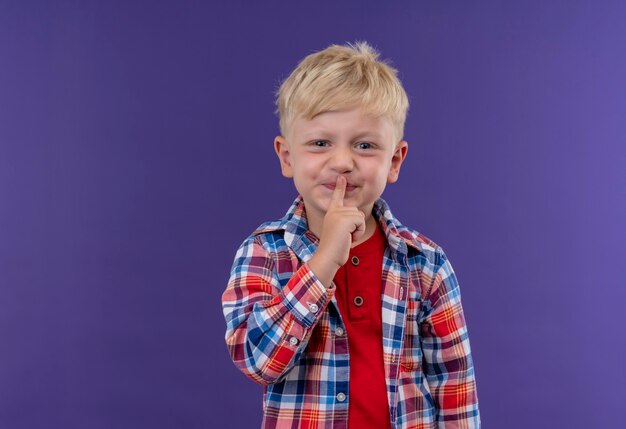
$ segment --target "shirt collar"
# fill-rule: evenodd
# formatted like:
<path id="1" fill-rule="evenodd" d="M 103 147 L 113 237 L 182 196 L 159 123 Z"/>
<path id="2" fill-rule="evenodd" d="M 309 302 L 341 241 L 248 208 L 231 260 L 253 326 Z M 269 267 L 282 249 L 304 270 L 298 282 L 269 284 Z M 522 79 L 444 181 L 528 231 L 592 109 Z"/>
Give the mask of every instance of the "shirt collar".
<path id="1" fill-rule="evenodd" d="M 262 224 L 252 235 L 277 230 L 285 230 L 284 238 L 287 245 L 291 247 L 303 260 L 307 261 L 317 246 L 319 239 L 308 228 L 305 206 L 302 196 L 298 195 L 295 199 L 286 213 L 280 220 Z M 393 215 L 384 199 L 379 198 L 375 201 L 372 213 L 380 226 L 392 251 L 401 255 L 407 255 L 409 246 L 419 252 L 423 251 L 423 247 L 429 245 L 418 233 L 412 231 L 400 223 Z"/>

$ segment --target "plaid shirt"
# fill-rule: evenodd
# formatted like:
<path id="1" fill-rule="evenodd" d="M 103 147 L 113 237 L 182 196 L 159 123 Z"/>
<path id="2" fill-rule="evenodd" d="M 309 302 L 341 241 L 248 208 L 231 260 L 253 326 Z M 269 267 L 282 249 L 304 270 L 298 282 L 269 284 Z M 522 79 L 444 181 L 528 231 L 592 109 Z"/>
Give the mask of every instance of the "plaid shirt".
<path id="1" fill-rule="evenodd" d="M 347 336 L 336 334 L 336 329 L 344 327 L 334 295 L 334 285 L 326 289 L 307 265 L 320 240 L 307 229 L 306 214 L 302 198 L 299 194 L 285 216 L 280 220 L 264 223 L 243 242 L 237 251 L 227 287 L 222 296 L 223 311 L 227 326 L 225 337 L 229 353 L 236 366 L 250 378 L 264 386 L 263 405 L 263 428 L 348 428 L 349 396 L 349 352 Z M 441 248 L 423 235 L 400 224 L 380 197 L 375 203 L 373 213 L 386 237 L 387 243 L 383 260 L 382 290 L 383 355 L 391 424 L 394 429 L 417 428 L 480 428 L 480 421 L 475 376 L 467 329 L 462 309 L 459 285 L 449 261 Z"/>

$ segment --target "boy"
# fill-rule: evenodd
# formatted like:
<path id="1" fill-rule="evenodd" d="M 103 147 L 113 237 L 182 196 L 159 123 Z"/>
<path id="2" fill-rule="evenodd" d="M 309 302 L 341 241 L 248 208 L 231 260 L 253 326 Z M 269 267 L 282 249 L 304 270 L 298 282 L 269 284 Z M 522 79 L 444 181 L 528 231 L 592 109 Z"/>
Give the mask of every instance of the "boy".
<path id="1" fill-rule="evenodd" d="M 441 247 L 423 235 L 402 225 L 393 215 L 381 195 L 387 183 L 396 182 L 409 145 L 402 139 L 408 100 L 394 69 L 378 59 L 378 53 L 363 41 L 355 45 L 333 46 L 307 56 L 281 85 L 277 97 L 281 134 L 274 143 L 284 177 L 292 178 L 299 194 L 282 219 L 261 224 L 238 248 L 222 303 L 227 326 L 226 341 L 233 363 L 250 378 L 264 386 L 262 428 L 479 428 L 480 420 L 472 359 L 457 279 Z"/>

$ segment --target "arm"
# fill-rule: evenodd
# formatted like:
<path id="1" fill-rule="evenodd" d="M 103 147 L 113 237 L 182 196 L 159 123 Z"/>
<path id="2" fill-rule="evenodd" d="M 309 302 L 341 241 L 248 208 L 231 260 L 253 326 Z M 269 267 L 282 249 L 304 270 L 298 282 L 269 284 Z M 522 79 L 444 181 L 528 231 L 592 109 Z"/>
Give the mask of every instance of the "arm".
<path id="1" fill-rule="evenodd" d="M 438 248 L 440 265 L 435 274 L 433 284 L 427 296 L 430 302 L 430 309 L 421 325 L 421 338 L 424 362 L 424 370 L 429 387 L 435 403 L 436 413 L 439 428 L 480 428 L 480 420 L 476 384 L 473 364 L 467 329 L 462 307 L 460 291 L 457 279 L 451 265 L 442 249 Z"/>
<path id="2" fill-rule="evenodd" d="M 222 296 L 222 306 L 227 325 L 225 338 L 230 356 L 237 367 L 252 380 L 264 385 L 280 381 L 296 363 L 306 346 L 313 328 L 330 300 L 334 289 L 326 289 L 306 263 L 301 266 L 281 290 L 276 273 L 274 260 L 258 241 L 258 237 L 251 237 L 242 244 L 237 252 L 227 287 Z"/>
<path id="3" fill-rule="evenodd" d="M 338 176 L 328 209 L 324 217 L 320 241 L 315 254 L 294 273 L 285 286 L 281 289 L 276 273 L 275 261 L 262 246 L 259 235 L 251 237 L 240 246 L 235 258 L 227 288 L 222 296 L 222 306 L 227 325 L 226 340 L 231 357 L 238 368 L 256 382 L 265 385 L 278 382 L 291 370 L 307 346 L 311 333 L 335 291 L 332 280 L 336 272 L 347 260 L 352 240 L 361 238 L 365 230 L 365 215 L 354 207 L 344 207 L 343 202 L 347 180 L 342 176 Z"/>

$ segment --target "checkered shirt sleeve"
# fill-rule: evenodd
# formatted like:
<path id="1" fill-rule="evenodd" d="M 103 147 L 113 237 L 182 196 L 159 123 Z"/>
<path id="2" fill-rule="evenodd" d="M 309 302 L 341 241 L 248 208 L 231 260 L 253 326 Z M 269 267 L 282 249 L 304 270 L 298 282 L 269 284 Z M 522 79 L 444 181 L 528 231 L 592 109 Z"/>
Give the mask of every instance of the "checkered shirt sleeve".
<path id="1" fill-rule="evenodd" d="M 463 312 L 458 280 L 448 259 L 442 249 L 437 248 L 441 259 L 428 295 L 430 306 L 421 325 L 421 346 L 423 351 L 424 371 L 435 404 L 436 414 L 435 418 L 439 428 L 480 428 L 480 420 L 475 376 L 466 323 Z"/>
<path id="2" fill-rule="evenodd" d="M 284 287 L 280 288 L 275 266 L 282 263 L 290 263 L 288 255 L 275 254 L 271 257 L 256 236 L 251 236 L 238 248 L 227 287 L 222 296 L 222 307 L 227 326 L 225 337 L 229 353 L 236 367 L 255 382 L 266 385 L 278 382 L 288 373 L 305 349 L 313 328 L 332 296 L 333 289 L 327 290 L 305 263 L 297 270 Z"/>

